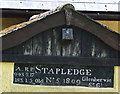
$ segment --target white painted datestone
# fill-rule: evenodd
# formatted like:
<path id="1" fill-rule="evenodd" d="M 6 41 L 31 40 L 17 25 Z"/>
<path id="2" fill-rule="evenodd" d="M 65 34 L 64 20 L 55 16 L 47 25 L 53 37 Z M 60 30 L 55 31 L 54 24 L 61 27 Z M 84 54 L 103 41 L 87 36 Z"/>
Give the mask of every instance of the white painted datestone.
<path id="1" fill-rule="evenodd" d="M 91 11 L 119 11 L 120 1 L 118 0 L 0 0 L 0 8 L 5 8 L 20 9 L 37 9 L 46 10 L 53 9 L 60 5 L 67 3 L 70 3 L 74 5 L 76 10 Z"/>

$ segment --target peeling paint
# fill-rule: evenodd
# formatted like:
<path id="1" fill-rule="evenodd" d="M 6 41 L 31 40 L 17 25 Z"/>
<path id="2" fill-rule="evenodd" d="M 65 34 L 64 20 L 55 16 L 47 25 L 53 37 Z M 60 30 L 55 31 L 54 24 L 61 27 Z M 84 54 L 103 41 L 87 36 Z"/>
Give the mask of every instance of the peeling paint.
<path id="1" fill-rule="evenodd" d="M 104 50 L 102 50 L 101 53 L 101 57 L 106 57 L 107 55 L 106 51 Z"/>
<path id="2" fill-rule="evenodd" d="M 73 51 L 72 57 L 73 56 L 79 56 L 81 54 L 81 50 L 79 49 L 80 47 L 79 48 L 79 43 L 77 43 Z"/>
<path id="3" fill-rule="evenodd" d="M 51 49 L 51 38 L 49 38 L 48 41 L 47 53 L 49 55 L 51 55 L 52 54 Z"/>
<path id="4" fill-rule="evenodd" d="M 95 45 L 96 44 L 92 43 L 92 49 L 91 56 L 95 56 Z"/>

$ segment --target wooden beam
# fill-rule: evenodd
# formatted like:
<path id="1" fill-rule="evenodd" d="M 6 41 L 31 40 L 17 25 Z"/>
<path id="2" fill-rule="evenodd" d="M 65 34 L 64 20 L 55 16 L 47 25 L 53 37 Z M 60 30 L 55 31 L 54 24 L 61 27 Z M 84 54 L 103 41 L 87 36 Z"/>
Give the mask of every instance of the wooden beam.
<path id="1" fill-rule="evenodd" d="M 88 32 L 96 36 L 105 43 L 116 50 L 120 51 L 120 45 L 119 41 L 120 39 L 120 34 L 117 33 L 111 30 L 105 26 L 101 25 L 100 23 L 96 22 L 91 19 L 90 19 L 86 16 L 80 13 L 76 12 L 72 10 L 72 16 L 70 18 L 70 22 L 68 23 L 72 23 L 69 25 L 73 25 L 87 31 Z"/>
<path id="2" fill-rule="evenodd" d="M 29 26 L 27 26 L 16 31 L 8 34 L 2 37 L 0 37 L 0 38 L 2 41 L 2 50 L 8 49 L 9 48 L 14 47 L 22 43 L 36 35 L 39 34 L 39 33 L 47 30 L 57 26 L 65 25 L 65 18 L 64 11 L 60 11 L 60 12 L 55 13 L 49 16 L 48 16 L 45 18 L 41 20 L 28 25 Z"/>
<path id="3" fill-rule="evenodd" d="M 31 24 L 27 25 L 27 26 L 16 31 L 9 34 L 2 36 L 4 37 L 0 37 L 0 39 L 2 38 L 2 50 L 5 50 L 9 48 L 14 47 L 22 43 L 36 35 L 40 33 L 41 32 L 45 31 L 54 27 L 63 26 L 63 25 L 67 25 L 71 26 L 72 25 L 87 31 L 88 32 L 96 36 L 100 39 L 105 43 L 111 47 L 118 51 L 120 51 L 120 44 L 119 42 L 120 38 L 120 34 L 119 34 L 96 22 L 92 20 L 86 16 L 71 9 L 66 9 L 62 10 L 59 10 L 59 12 L 55 13 L 52 14 L 47 16 L 39 21 L 39 20 Z"/>
<path id="4" fill-rule="evenodd" d="M 29 63 L 27 64 L 31 63 L 46 64 L 52 64 L 67 65 L 75 65 L 90 66 L 120 66 L 119 60 L 118 59 L 120 58 L 99 58 L 91 57 L 93 58 L 89 57 L 71 57 L 65 56 L 67 57 L 57 56 L 29 56 L 25 55 L 27 56 L 19 55 L 13 55 L 5 54 L 2 56 L 2 60 L 3 64 L 4 62 L 8 62 L 23 63 Z"/>

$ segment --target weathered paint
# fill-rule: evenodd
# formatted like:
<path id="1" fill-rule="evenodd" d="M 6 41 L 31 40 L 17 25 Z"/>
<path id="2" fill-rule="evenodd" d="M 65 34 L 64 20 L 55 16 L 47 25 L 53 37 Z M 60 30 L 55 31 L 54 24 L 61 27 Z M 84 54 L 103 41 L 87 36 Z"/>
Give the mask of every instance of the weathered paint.
<path id="1" fill-rule="evenodd" d="M 111 48 L 95 36 L 94 35 L 89 33 L 84 30 L 77 28 L 73 26 L 70 27 L 73 29 L 74 35 L 74 39 L 72 40 L 62 40 L 62 31 L 61 31 L 64 26 L 60 27 L 58 27 L 42 32 L 35 36 L 31 38 L 25 42 L 17 46 L 7 50 L 3 51 L 3 54 L 21 55 L 30 55 L 49 56 L 74 56 L 91 57 L 110 57 L 118 58 L 118 52 L 115 50 Z M 58 49 L 56 45 L 59 45 L 59 49 Z M 54 36 L 55 32 L 57 36 L 56 37 Z M 59 52 L 61 54 L 55 54 Z M 34 30 L 30 31 L 33 32 L 34 32 Z M 87 50 L 86 48 L 87 46 Z M 55 41 L 57 42 L 54 42 Z"/>
<path id="2" fill-rule="evenodd" d="M 119 29 L 120 21 L 110 21 L 100 20 L 96 20 L 99 22 L 103 24 L 113 30 L 119 33 L 120 33 L 120 27 Z"/>
<path id="3" fill-rule="evenodd" d="M 119 91 L 120 94 L 120 87 L 119 89 L 120 85 L 119 86 L 120 78 L 120 67 L 116 66 L 115 66 L 114 70 L 115 68 L 114 77 L 115 77 L 114 84 L 114 89 L 112 88 L 94 88 L 82 87 L 64 86 L 42 86 L 36 85 L 38 86 L 30 85 L 25 85 L 17 84 L 13 84 L 13 76 L 14 68 L 14 64 L 13 62 L 9 63 L 11 62 L 7 63 L 9 62 L 3 62 L 5 63 L 1 63 L 2 69 L 2 80 L 1 80 L 3 84 L 0 84 L 2 88 L 2 92 L 46 92 L 44 91 L 49 92 L 97 92 L 97 94 L 101 92 L 117 92 Z M 101 93 L 103 94 L 105 93 Z"/>

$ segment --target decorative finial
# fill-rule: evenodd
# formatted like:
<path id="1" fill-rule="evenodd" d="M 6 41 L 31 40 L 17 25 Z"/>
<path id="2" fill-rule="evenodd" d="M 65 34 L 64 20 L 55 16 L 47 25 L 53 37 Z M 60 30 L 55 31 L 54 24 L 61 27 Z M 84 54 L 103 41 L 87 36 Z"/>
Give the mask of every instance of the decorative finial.
<path id="1" fill-rule="evenodd" d="M 68 4 L 64 4 L 62 9 L 71 9 L 75 10 L 75 8 L 72 4 L 66 3 Z"/>

